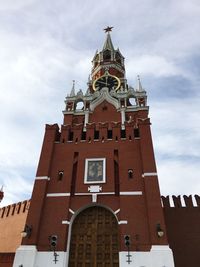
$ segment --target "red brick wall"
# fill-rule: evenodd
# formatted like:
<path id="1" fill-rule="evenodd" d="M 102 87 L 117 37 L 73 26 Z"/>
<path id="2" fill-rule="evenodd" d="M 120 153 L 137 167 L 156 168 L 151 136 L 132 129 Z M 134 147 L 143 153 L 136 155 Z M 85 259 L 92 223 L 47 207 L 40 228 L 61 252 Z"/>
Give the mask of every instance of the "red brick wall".
<path id="1" fill-rule="evenodd" d="M 200 267 L 200 196 L 194 195 L 198 206 L 194 206 L 191 196 L 183 196 L 184 200 L 181 203 L 181 197 L 179 196 L 177 197 L 173 196 L 173 207 L 169 203 L 169 197 L 162 197 L 163 203 L 164 209 L 163 207 L 167 230 L 167 234 L 170 247 L 173 251 L 175 263 L 175 267 Z M 186 206 L 181 205 L 184 201 Z"/>
<path id="2" fill-rule="evenodd" d="M 14 259 L 15 253 L 0 253 L 0 266 L 3 267 L 12 267 Z"/>

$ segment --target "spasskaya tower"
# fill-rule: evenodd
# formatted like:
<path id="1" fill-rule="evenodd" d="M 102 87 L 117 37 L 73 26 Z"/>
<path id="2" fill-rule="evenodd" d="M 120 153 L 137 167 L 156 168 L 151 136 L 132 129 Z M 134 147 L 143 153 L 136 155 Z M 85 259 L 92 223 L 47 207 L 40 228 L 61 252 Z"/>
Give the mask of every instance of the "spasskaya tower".
<path id="1" fill-rule="evenodd" d="M 13 267 L 37 267 L 51 266 L 64 267 L 124 267 L 128 266 L 139 267 L 174 267 L 173 256 L 168 244 L 159 188 L 148 114 L 147 97 L 146 92 L 143 88 L 139 76 L 136 89 L 129 85 L 125 75 L 125 60 L 119 49 L 114 48 L 110 34 L 112 27 L 105 28 L 106 38 L 102 49 L 96 52 L 92 61 L 92 68 L 90 78 L 84 92 L 80 90 L 76 92 L 74 83 L 69 95 L 66 97 L 63 123 L 60 128 L 57 124 L 46 125 L 45 133 L 25 229 L 27 233 L 16 253 Z"/>

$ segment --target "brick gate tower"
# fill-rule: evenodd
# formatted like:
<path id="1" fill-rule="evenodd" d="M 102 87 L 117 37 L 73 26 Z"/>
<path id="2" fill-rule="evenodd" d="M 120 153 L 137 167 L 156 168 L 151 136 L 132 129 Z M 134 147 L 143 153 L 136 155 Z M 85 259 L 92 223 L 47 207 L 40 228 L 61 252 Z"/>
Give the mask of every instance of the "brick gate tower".
<path id="1" fill-rule="evenodd" d="M 106 39 L 102 49 L 96 53 L 92 61 L 92 70 L 85 95 L 80 89 L 76 94 L 74 83 L 70 95 L 65 99 L 66 107 L 63 112 L 64 118 L 61 128 L 56 124 L 46 126 L 45 134 L 33 190 L 30 207 L 24 231 L 24 237 L 21 245 L 17 250 L 13 267 L 53 267 L 120 267 L 173 267 L 173 256 L 168 244 L 161 202 L 150 128 L 150 120 L 148 116 L 147 96 L 138 76 L 138 83 L 135 89 L 126 82 L 124 58 L 119 49 L 115 49 L 112 42 L 110 33 L 112 26 L 105 29 Z"/>

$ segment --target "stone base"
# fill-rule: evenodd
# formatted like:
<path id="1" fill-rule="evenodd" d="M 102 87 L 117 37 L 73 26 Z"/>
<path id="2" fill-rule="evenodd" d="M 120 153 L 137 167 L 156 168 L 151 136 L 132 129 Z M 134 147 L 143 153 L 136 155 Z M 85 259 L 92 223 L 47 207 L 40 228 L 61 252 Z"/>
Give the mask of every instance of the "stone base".
<path id="1" fill-rule="evenodd" d="M 66 259 L 67 253 L 62 251 L 56 251 L 57 255 L 57 260 L 55 264 L 55 260 L 54 253 L 53 251 L 42 252 L 38 252 L 35 246 L 21 246 L 17 249 L 14 261 L 13 267 L 56 267 L 66 267 Z"/>
<path id="2" fill-rule="evenodd" d="M 170 246 L 152 246 L 151 250 L 149 252 L 145 252 L 139 251 L 130 252 L 131 257 L 130 258 L 131 263 L 127 263 L 128 257 L 127 258 L 128 252 L 124 252 L 124 251 L 119 253 L 120 261 L 120 267 L 174 267 L 173 253 L 169 247 Z"/>
<path id="3" fill-rule="evenodd" d="M 131 250 L 130 255 L 131 255 L 129 264 L 127 261 L 128 259 L 128 252 L 124 251 L 119 253 L 119 263 L 120 261 L 119 267 L 174 267 L 174 263 L 173 256 L 171 249 L 167 246 L 153 246 L 149 252 L 144 252 L 140 251 L 138 252 L 134 251 L 133 253 Z M 46 252 L 38 252 L 35 246 L 21 246 L 17 249 L 14 261 L 13 267 L 55 267 L 55 263 L 57 267 L 67 267 L 68 256 L 68 252 L 58 251 L 56 252 L 58 255 L 56 264 L 55 261 L 54 252 L 50 251 Z"/>

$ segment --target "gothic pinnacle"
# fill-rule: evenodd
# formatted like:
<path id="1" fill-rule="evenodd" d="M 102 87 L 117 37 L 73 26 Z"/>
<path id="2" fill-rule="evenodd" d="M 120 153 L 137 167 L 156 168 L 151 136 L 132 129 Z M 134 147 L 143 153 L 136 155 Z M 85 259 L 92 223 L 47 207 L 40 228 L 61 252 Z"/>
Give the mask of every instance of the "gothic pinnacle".
<path id="1" fill-rule="evenodd" d="M 75 95 L 75 80 L 73 80 L 73 83 L 72 88 L 70 93 L 70 97 L 74 97 Z"/>
<path id="2" fill-rule="evenodd" d="M 137 75 L 137 80 L 138 80 L 137 84 L 136 91 L 142 92 L 145 90 L 142 88 L 141 79 L 140 81 L 140 77 L 141 76 Z"/>

